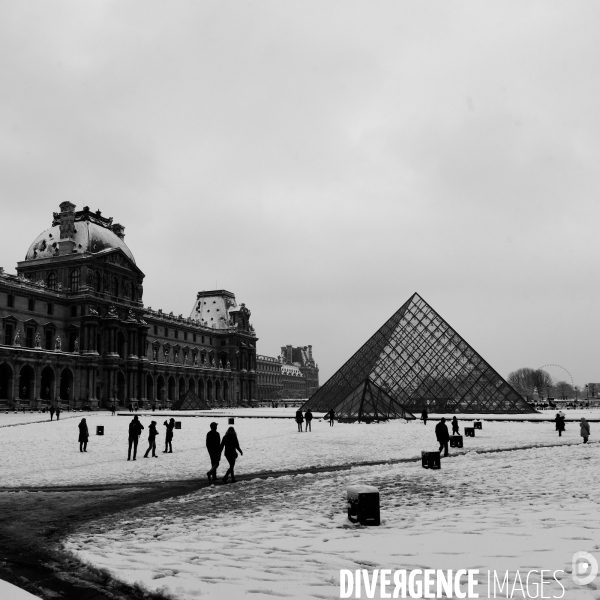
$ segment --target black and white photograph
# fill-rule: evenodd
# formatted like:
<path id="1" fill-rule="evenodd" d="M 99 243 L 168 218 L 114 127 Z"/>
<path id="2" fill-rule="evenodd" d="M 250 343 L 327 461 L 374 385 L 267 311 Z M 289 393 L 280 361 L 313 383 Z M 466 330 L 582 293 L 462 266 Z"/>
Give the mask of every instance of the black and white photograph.
<path id="1" fill-rule="evenodd" d="M 556 0 L 239 0 L 3 0 L 0 8 L 0 600 L 309 600 L 413 598 L 600 600 L 600 279 L 600 2 Z"/>

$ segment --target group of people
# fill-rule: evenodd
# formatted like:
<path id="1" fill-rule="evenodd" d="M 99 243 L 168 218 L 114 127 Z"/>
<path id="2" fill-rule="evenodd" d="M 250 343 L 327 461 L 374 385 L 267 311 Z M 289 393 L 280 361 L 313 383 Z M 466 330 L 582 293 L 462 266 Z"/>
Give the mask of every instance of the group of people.
<path id="1" fill-rule="evenodd" d="M 306 423 L 304 431 L 312 431 L 312 427 L 311 425 L 313 418 L 312 412 L 309 407 L 303 415 L 302 410 L 298 409 L 296 412 L 295 420 L 297 424 L 298 428 L 298 432 L 303 432 L 303 423 Z M 325 418 L 329 420 L 330 426 L 333 426 L 335 417 L 335 412 L 332 408 L 330 411 L 326 413 Z"/>
<path id="2" fill-rule="evenodd" d="M 135 415 L 129 425 L 128 454 L 127 460 L 136 460 L 137 450 L 140 435 L 144 427 L 139 420 L 137 415 Z M 158 457 L 156 453 L 156 437 L 159 435 L 156 421 L 151 421 L 148 431 L 148 448 L 144 454 L 144 458 L 148 458 L 151 451 L 153 457 Z M 172 449 L 173 431 L 175 427 L 175 418 L 169 420 L 165 420 L 164 425 L 166 427 L 165 446 L 163 453 L 173 453 Z M 133 459 L 130 458 L 133 450 Z"/>
<path id="3" fill-rule="evenodd" d="M 60 419 L 61 409 L 61 408 L 58 404 L 55 409 L 54 405 L 50 405 L 49 411 L 51 420 L 52 421 L 55 414 L 58 421 Z"/>
<path id="4" fill-rule="evenodd" d="M 580 435 L 583 439 L 583 443 L 587 443 L 591 433 L 590 423 L 583 417 L 580 420 Z M 555 421 L 555 428 L 558 432 L 560 437 L 561 437 L 566 428 L 566 416 L 560 412 L 556 414 L 554 421 Z"/>

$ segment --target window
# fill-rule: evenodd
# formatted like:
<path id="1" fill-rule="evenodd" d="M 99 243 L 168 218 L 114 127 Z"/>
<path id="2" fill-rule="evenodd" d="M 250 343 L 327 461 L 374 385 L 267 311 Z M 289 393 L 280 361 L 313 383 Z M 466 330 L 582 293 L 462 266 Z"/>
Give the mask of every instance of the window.
<path id="1" fill-rule="evenodd" d="M 72 292 L 76 292 L 79 290 L 80 278 L 80 272 L 77 268 L 71 272 L 70 277 L 70 291 Z"/>
<path id="2" fill-rule="evenodd" d="M 94 288 L 96 292 L 101 292 L 102 285 L 102 281 L 100 272 L 96 271 L 95 270 L 94 277 Z"/>
<path id="3" fill-rule="evenodd" d="M 111 292 L 112 296 L 113 296 L 117 297 L 119 293 L 119 284 L 117 276 L 113 276 L 112 281 Z"/>
<path id="4" fill-rule="evenodd" d="M 165 327 L 164 329 L 164 333 L 165 337 L 168 337 L 169 333 L 168 332 L 168 327 Z"/>
<path id="5" fill-rule="evenodd" d="M 177 329 L 175 329 L 174 332 L 174 338 L 178 339 L 176 338 L 178 338 L 178 333 L 179 333 Z"/>
<path id="6" fill-rule="evenodd" d="M 48 350 L 52 350 L 53 342 L 53 331 L 49 329 L 45 329 L 45 348 Z"/>
<path id="7" fill-rule="evenodd" d="M 14 297 L 12 294 L 8 294 L 7 299 L 7 307 L 11 308 L 14 307 Z"/>
<path id="8" fill-rule="evenodd" d="M 51 289 L 56 289 L 57 285 L 57 277 L 56 272 L 53 271 L 48 274 L 46 282 L 47 287 Z"/>
<path id="9" fill-rule="evenodd" d="M 197 336 L 194 332 L 193 337 L 193 341 L 195 344 L 197 340 Z"/>
<path id="10" fill-rule="evenodd" d="M 205 342 L 205 337 L 203 336 L 201 336 L 201 343 L 204 344 Z"/>
<path id="11" fill-rule="evenodd" d="M 75 343 L 77 339 L 77 331 L 70 331 L 68 334 L 68 352 L 74 352 L 75 350 Z"/>
<path id="12" fill-rule="evenodd" d="M 209 345 L 212 345 L 212 337 L 209 337 Z"/>
<path id="13" fill-rule="evenodd" d="M 26 330 L 26 335 L 25 346 L 31 348 L 34 346 L 34 327 L 27 327 Z"/>
<path id="14" fill-rule="evenodd" d="M 34 311 L 35 309 L 35 300 L 31 298 L 29 298 L 28 301 L 28 310 L 30 311 Z"/>
<path id="15" fill-rule="evenodd" d="M 184 341 L 187 341 L 188 337 L 188 333 L 185 331 L 184 330 L 183 337 Z"/>
<path id="16" fill-rule="evenodd" d="M 76 317 L 77 315 L 77 306 L 72 306 L 71 309 L 71 315 L 72 317 Z"/>
<path id="17" fill-rule="evenodd" d="M 13 324 L 9 323 L 5 323 L 4 332 L 5 333 L 4 338 L 4 344 L 7 345 L 12 345 L 13 343 L 13 338 L 14 328 Z"/>
<path id="18" fill-rule="evenodd" d="M 153 328 L 154 330 L 154 335 L 158 335 L 158 326 L 156 325 L 155 324 Z"/>
<path id="19" fill-rule="evenodd" d="M 52 303 L 48 303 L 47 306 L 47 314 L 49 315 L 53 315 L 54 313 L 53 305 Z"/>

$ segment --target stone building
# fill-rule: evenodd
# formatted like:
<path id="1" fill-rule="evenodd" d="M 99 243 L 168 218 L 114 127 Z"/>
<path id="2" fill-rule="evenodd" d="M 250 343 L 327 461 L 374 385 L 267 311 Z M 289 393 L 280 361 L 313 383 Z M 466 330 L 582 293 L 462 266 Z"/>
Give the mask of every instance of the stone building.
<path id="1" fill-rule="evenodd" d="M 318 366 L 314 361 L 312 354 L 312 346 L 296 347 L 290 345 L 281 347 L 281 354 L 277 358 L 258 355 L 257 360 L 257 396 L 259 400 L 297 399 L 310 397 L 319 386 L 318 377 Z"/>
<path id="2" fill-rule="evenodd" d="M 256 371 L 257 393 L 257 399 L 261 401 L 273 401 L 283 398 L 282 365 L 281 357 L 277 358 L 260 355 L 257 355 L 256 359 L 257 367 Z"/>
<path id="3" fill-rule="evenodd" d="M 243 303 L 239 308 L 232 293 L 224 290 L 199 293 L 189 318 L 145 307 L 142 301 L 144 275 L 124 241 L 124 227 L 86 207 L 78 212 L 70 202 L 63 202 L 50 227 L 33 241 L 23 261 L 18 263 L 16 276 L 0 272 L 0 406 L 34 407 L 50 403 L 73 407 L 139 404 L 169 404 L 189 389 L 211 404 L 233 404 L 253 400 L 256 392 L 256 334 L 249 321 L 250 312 Z"/>

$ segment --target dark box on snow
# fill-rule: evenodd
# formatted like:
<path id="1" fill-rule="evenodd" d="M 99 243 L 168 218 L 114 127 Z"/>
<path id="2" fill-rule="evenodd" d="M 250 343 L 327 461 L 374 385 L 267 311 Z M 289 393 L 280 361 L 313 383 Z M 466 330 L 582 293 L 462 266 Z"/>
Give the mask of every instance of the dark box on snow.
<path id="1" fill-rule="evenodd" d="M 450 437 L 450 447 L 463 448 L 463 437 L 459 435 L 454 435 Z"/>
<path id="2" fill-rule="evenodd" d="M 423 468 L 437 469 L 441 468 L 440 451 L 431 451 L 427 452 L 422 450 L 422 464 Z"/>
<path id="3" fill-rule="evenodd" d="M 465 427 L 464 432 L 465 430 L 465 436 L 468 437 L 475 437 L 475 428 L 473 427 Z"/>
<path id="4" fill-rule="evenodd" d="M 181 423 L 180 421 L 176 421 L 175 424 L 175 429 L 181 429 Z"/>
<path id="5" fill-rule="evenodd" d="M 379 492 L 377 487 L 366 485 L 358 484 L 356 485 L 351 485 L 347 487 L 347 501 L 348 519 L 354 523 L 358 522 L 362 525 L 380 525 L 380 515 Z"/>
<path id="6" fill-rule="evenodd" d="M 96 435 L 104 435 L 104 426 L 102 426 L 98 425 L 96 428 Z"/>

